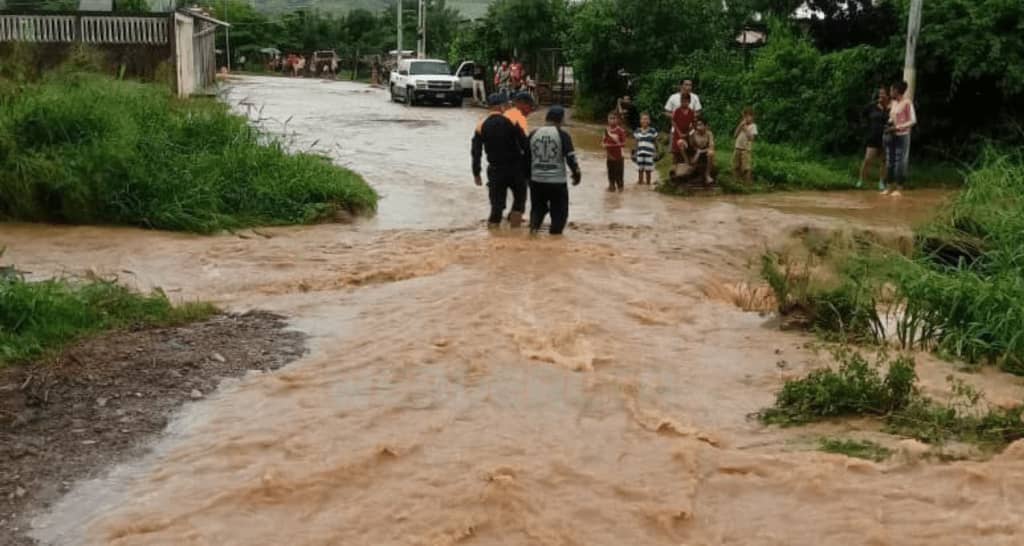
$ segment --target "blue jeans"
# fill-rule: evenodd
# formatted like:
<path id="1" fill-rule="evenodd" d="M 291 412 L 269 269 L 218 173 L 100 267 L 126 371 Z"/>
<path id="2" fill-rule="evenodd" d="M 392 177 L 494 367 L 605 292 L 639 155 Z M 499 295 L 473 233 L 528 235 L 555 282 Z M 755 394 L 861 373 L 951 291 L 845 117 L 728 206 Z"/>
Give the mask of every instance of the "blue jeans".
<path id="1" fill-rule="evenodd" d="M 909 139 L 909 135 L 901 135 L 891 134 L 888 139 L 887 148 L 887 182 L 899 190 L 906 181 L 907 175 L 908 159 L 907 154 Z"/>

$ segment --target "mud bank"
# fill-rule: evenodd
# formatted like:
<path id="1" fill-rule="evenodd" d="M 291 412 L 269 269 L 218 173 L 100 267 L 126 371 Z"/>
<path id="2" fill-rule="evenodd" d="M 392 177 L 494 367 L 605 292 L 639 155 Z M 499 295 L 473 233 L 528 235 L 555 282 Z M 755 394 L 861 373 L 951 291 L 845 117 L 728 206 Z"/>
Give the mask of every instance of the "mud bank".
<path id="1" fill-rule="evenodd" d="M 177 408 L 215 394 L 221 379 L 275 369 L 304 354 L 304 334 L 287 330 L 283 317 L 267 313 L 255 312 L 242 315 L 221 315 L 210 320 L 186 326 L 111 333 L 77 343 L 52 360 L 32 365 L 0 369 L 0 486 L 0 544 L 35 544 L 26 534 L 31 516 L 45 508 L 70 489 L 74 481 L 98 477 L 106 468 L 146 453 L 148 442 L 161 433 Z"/>

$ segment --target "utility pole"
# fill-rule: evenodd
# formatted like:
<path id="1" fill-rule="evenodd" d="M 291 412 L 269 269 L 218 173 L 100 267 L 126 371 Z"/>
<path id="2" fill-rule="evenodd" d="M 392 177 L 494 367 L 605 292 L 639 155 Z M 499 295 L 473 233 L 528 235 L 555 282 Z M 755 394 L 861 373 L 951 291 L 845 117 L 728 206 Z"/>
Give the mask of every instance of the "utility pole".
<path id="1" fill-rule="evenodd" d="M 232 68 L 231 65 L 230 40 L 230 27 L 225 27 L 225 37 L 226 41 L 225 46 L 226 59 L 227 69 L 230 74 Z M 227 0 L 224 0 L 223 4 L 224 8 L 224 12 L 223 16 L 225 22 L 228 22 L 228 4 Z"/>
<path id="2" fill-rule="evenodd" d="M 397 65 L 400 63 L 402 56 L 403 39 L 402 34 L 402 22 L 403 0 L 396 0 L 397 18 L 397 38 L 396 61 L 396 66 L 395 70 L 398 70 Z"/>
<path id="3" fill-rule="evenodd" d="M 426 57 L 427 6 L 426 0 L 418 0 L 418 31 L 417 58 L 422 59 Z"/>
<path id="4" fill-rule="evenodd" d="M 921 23 L 921 17 L 923 0 L 911 0 L 911 4 L 909 13 L 905 53 L 905 62 L 903 78 L 909 85 L 907 93 L 908 97 L 912 100 L 916 89 L 916 79 L 915 56 L 918 39 Z"/>

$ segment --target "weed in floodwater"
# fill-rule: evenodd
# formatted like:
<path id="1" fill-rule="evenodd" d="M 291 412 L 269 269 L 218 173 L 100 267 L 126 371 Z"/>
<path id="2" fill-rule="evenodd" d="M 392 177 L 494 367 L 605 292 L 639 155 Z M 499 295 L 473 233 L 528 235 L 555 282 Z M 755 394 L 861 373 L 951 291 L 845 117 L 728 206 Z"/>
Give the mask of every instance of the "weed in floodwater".
<path id="1" fill-rule="evenodd" d="M 820 451 L 845 455 L 851 457 L 865 459 L 880 462 L 889 458 L 892 454 L 892 450 L 876 443 L 866 440 L 854 440 L 834 438 L 821 438 L 819 442 L 819 447 Z"/>
<path id="2" fill-rule="evenodd" d="M 98 75 L 60 70 L 37 83 L 27 83 L 0 102 L 0 219 L 83 224 L 122 224 L 205 233 L 254 225 L 309 223 L 333 219 L 339 213 L 370 211 L 376 207 L 377 194 L 357 175 L 313 154 L 289 154 L 282 143 L 257 132 L 243 117 L 232 115 L 222 103 L 198 100 L 176 101 L 162 86 L 115 80 Z"/>
<path id="3" fill-rule="evenodd" d="M 84 335 L 106 330 L 139 325 L 154 326 L 186 323 L 204 319 L 218 311 L 210 304 L 192 303 L 175 306 L 159 291 L 149 295 L 138 294 L 111 281 L 101 280 L 78 281 L 59 279 L 31 283 L 13 274 L 0 279 L 0 366 L 27 361 L 60 347 Z"/>
<path id="4" fill-rule="evenodd" d="M 761 411 L 757 416 L 765 423 L 789 426 L 834 417 L 873 416 L 884 420 L 888 432 L 913 438 L 928 443 L 939 444 L 951 441 L 971 442 L 987 449 L 998 450 L 1012 442 L 1024 438 L 1024 405 L 1007 408 L 993 407 L 986 402 L 982 393 L 961 381 L 949 377 L 951 396 L 945 404 L 922 395 L 916 385 L 917 378 L 912 357 L 902 356 L 891 360 L 881 352 L 876 363 L 871 364 L 859 353 L 846 348 L 839 348 L 832 354 L 839 363 L 838 369 L 825 368 L 813 371 L 805 377 L 787 381 L 777 395 L 774 406 Z M 887 370 L 883 378 L 883 368 Z"/>
<path id="5" fill-rule="evenodd" d="M 833 355 L 839 363 L 838 369 L 825 368 L 813 371 L 804 378 L 787 381 L 777 396 L 775 405 L 762 411 L 758 416 L 766 423 L 785 425 L 801 424 L 824 418 L 864 415 L 885 415 L 904 408 L 916 394 L 915 382 L 917 378 L 912 358 L 900 357 L 888 363 L 885 353 L 880 353 L 877 363 L 871 364 L 858 352 L 845 348 L 838 348 Z M 888 367 L 886 375 L 882 376 L 880 369 L 884 364 Z"/>

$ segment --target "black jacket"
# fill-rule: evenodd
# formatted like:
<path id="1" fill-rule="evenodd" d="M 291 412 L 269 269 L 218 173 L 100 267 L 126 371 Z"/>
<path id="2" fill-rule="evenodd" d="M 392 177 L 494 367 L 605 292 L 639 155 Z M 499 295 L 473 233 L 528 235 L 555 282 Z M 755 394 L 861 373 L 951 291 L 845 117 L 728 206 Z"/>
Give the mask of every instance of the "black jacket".
<path id="1" fill-rule="evenodd" d="M 507 170 L 511 172 L 521 172 L 524 167 L 524 160 L 529 144 L 525 134 L 514 124 L 498 112 L 492 112 L 479 126 L 472 139 L 472 171 L 474 176 L 479 176 L 481 172 L 481 159 L 482 151 L 486 152 L 488 164 L 488 170 Z"/>

